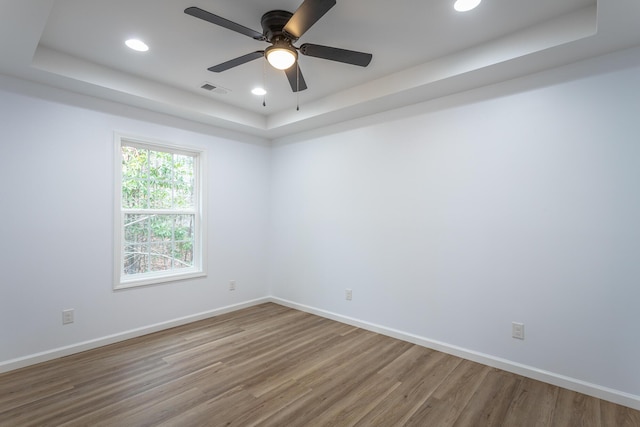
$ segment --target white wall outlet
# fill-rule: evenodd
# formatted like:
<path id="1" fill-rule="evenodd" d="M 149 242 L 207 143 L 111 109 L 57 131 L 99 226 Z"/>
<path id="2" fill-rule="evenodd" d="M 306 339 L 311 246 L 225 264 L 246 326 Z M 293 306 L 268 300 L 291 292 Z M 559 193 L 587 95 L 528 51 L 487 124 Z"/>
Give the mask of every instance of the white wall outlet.
<path id="1" fill-rule="evenodd" d="M 352 299 L 352 290 L 350 289 L 346 289 L 345 292 L 345 299 L 349 301 L 353 300 Z"/>
<path id="2" fill-rule="evenodd" d="M 62 321 L 63 325 L 65 324 L 69 324 L 74 322 L 74 309 L 66 309 L 62 311 Z"/>
<path id="3" fill-rule="evenodd" d="M 236 289 L 236 282 L 235 280 L 231 280 L 229 283 L 229 291 L 235 291 Z"/>
<path id="4" fill-rule="evenodd" d="M 512 322 L 512 337 L 518 339 L 524 340 L 524 324 L 522 323 L 516 322 Z"/>

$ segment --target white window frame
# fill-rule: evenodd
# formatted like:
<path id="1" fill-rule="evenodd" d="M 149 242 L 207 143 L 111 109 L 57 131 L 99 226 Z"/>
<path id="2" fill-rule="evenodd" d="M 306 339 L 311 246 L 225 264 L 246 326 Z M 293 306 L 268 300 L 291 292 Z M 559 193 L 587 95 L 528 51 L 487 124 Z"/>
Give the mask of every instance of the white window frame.
<path id="1" fill-rule="evenodd" d="M 117 290 L 158 284 L 206 276 L 206 257 L 204 239 L 206 235 L 205 194 L 205 173 L 206 155 L 205 151 L 199 148 L 143 138 L 128 136 L 115 132 L 114 141 L 114 235 L 114 272 L 113 289 Z M 126 211 L 122 207 L 122 155 L 121 148 L 123 146 L 134 146 L 151 150 L 161 151 L 190 156 L 194 156 L 194 181 L 195 227 L 193 253 L 193 266 L 188 268 L 136 274 L 129 277 L 124 274 L 124 218 Z M 179 213 L 174 210 L 170 213 Z M 152 210 L 159 213 L 160 210 Z"/>

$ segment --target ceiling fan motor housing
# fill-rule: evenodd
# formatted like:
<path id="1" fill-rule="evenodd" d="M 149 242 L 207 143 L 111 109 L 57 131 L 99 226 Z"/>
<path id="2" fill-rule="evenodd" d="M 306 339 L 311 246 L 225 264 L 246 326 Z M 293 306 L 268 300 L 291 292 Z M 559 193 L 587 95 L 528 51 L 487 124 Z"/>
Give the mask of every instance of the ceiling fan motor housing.
<path id="1" fill-rule="evenodd" d="M 297 40 L 284 33 L 283 29 L 293 15 L 291 12 L 280 10 L 273 10 L 275 11 L 270 11 L 264 14 L 261 19 L 261 24 L 264 36 L 270 42 L 280 39 L 287 39 L 293 41 Z"/>

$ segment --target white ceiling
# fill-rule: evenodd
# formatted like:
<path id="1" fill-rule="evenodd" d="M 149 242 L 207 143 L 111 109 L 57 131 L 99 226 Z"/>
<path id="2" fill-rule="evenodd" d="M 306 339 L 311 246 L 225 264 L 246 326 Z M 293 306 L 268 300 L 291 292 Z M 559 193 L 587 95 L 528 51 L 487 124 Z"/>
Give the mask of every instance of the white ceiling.
<path id="1" fill-rule="evenodd" d="M 207 68 L 238 56 L 266 48 L 267 44 L 184 14 L 185 7 L 196 6 L 260 32 L 260 18 L 266 11 L 280 9 L 294 12 L 302 0 L 56 0 L 3 0 L 0 4 L 0 73 L 125 103 L 271 139 L 515 77 L 640 44 L 640 2 L 632 0 L 578 0 L 484 0 L 477 9 L 466 13 L 455 12 L 451 0 L 341 0 L 295 44 L 314 43 L 373 53 L 373 61 L 365 68 L 300 55 L 300 64 L 309 89 L 295 96 L 282 72 L 272 69 L 259 59 L 222 73 L 210 73 Z M 136 36 L 145 40 L 151 49 L 141 54 L 124 47 L 125 39 Z M 267 87 L 266 108 L 249 90 L 263 84 Z M 206 82 L 226 89 L 226 93 L 204 91 L 200 86 Z"/>

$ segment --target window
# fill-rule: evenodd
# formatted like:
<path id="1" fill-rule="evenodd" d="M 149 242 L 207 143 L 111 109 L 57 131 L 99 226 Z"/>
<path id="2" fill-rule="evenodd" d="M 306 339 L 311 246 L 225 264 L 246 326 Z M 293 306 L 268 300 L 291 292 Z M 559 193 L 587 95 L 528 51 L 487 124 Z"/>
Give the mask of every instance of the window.
<path id="1" fill-rule="evenodd" d="M 116 135 L 116 180 L 115 203 L 116 208 L 115 223 L 115 288 L 120 289 L 195 277 L 204 276 L 202 236 L 204 231 L 202 191 L 203 173 L 202 168 L 204 152 L 157 142 L 147 142 Z"/>

